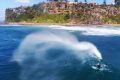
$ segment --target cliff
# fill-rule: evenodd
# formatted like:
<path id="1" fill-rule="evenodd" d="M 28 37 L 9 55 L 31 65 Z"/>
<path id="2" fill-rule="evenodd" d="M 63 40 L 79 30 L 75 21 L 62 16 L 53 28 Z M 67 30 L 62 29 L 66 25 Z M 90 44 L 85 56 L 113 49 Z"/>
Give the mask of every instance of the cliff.
<path id="1" fill-rule="evenodd" d="M 75 24 L 77 23 L 82 24 L 120 24 L 120 6 L 112 5 L 100 5 L 93 3 L 88 3 L 90 4 L 84 3 L 77 3 L 61 2 L 50 2 L 48 3 L 42 3 L 36 4 L 30 7 L 23 7 L 23 6 L 15 8 L 7 9 L 6 10 L 6 22 L 21 22 L 38 23 L 71 23 L 71 22 Z"/>

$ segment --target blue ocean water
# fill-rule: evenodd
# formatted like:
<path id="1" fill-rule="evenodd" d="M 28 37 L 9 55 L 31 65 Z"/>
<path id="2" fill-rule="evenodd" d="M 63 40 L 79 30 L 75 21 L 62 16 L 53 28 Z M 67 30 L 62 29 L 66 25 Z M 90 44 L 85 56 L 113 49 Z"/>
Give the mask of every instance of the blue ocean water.
<path id="1" fill-rule="evenodd" d="M 23 26 L 1 25 L 0 28 L 0 80 L 120 80 L 120 28 L 108 27 L 97 27 L 89 28 L 85 27 L 81 28 L 69 28 L 63 27 L 61 28 L 57 27 L 39 26 L 41 27 L 35 26 Z M 96 68 L 97 63 L 101 65 L 100 69 Z"/>

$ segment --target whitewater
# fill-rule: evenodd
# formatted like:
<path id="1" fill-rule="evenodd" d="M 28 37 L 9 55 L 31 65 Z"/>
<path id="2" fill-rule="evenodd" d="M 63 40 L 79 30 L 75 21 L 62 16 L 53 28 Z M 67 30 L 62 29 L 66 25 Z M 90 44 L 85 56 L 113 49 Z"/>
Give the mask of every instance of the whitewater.
<path id="1" fill-rule="evenodd" d="M 39 80 L 37 79 L 46 80 L 62 80 L 59 76 L 55 75 L 61 73 L 61 68 L 71 67 L 75 65 L 78 66 L 79 64 L 79 68 L 82 72 L 82 70 L 86 64 L 90 66 L 92 70 L 93 69 L 97 69 L 96 65 L 102 60 L 102 56 L 95 45 L 89 42 L 79 42 L 75 36 L 67 32 L 62 32 L 64 31 L 58 32 L 60 33 L 53 31 L 44 31 L 42 32 L 38 32 L 28 35 L 22 42 L 18 48 L 15 52 L 13 57 L 13 61 L 17 61 L 18 63 L 22 68 L 21 77 L 20 75 L 21 80 Z M 101 64 L 101 71 L 108 70 L 105 64 Z M 46 68 L 45 68 L 46 66 L 50 66 Z M 32 77 L 31 79 L 31 75 L 34 75 Z M 50 71 L 50 74 L 47 73 Z M 75 62 L 75 63 L 72 62 L 76 61 Z M 32 73 L 35 73 L 35 75 L 34 74 Z"/>
<path id="2" fill-rule="evenodd" d="M 78 31 L 79 31 L 84 35 L 98 36 L 120 36 L 120 27 L 116 26 L 115 27 L 109 26 L 96 26 L 98 27 L 94 26 L 88 26 L 90 27 L 86 26 L 77 26 L 71 27 L 56 25 L 52 25 L 48 27 L 50 27 L 50 28 L 64 30 L 71 31 L 75 31 L 73 32 Z"/>
<path id="3" fill-rule="evenodd" d="M 0 75 L 0 80 L 119 80 L 120 78 L 120 61 L 119 63 L 120 57 L 120 45 L 119 47 L 120 43 L 119 44 L 120 38 L 119 27 L 112 27 L 108 28 L 107 26 L 97 27 L 96 26 L 90 27 L 69 27 L 53 25 L 51 26 L 34 26 L 26 25 L 28 26 L 22 25 L 8 25 L 2 26 L 1 24 L 0 29 Z"/>

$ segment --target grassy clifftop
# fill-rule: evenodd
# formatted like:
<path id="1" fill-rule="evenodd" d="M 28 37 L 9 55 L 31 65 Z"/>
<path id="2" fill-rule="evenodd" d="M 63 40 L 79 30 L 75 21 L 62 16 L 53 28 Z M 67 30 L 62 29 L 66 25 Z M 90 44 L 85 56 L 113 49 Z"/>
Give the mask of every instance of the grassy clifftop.
<path id="1" fill-rule="evenodd" d="M 62 3 L 54 2 L 52 3 L 42 3 L 36 4 L 30 7 L 23 7 L 23 6 L 15 8 L 6 9 L 6 22 L 17 22 L 40 23 L 70 23 L 72 22 L 76 24 L 76 23 L 81 24 L 120 24 L 120 6 L 110 5 L 98 5 L 94 4 L 78 3 Z"/>

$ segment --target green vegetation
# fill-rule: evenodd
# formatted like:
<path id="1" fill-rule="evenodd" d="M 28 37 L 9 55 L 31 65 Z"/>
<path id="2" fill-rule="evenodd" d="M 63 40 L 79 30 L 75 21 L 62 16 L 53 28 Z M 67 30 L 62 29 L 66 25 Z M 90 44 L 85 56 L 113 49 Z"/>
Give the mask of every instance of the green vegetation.
<path id="1" fill-rule="evenodd" d="M 67 16 L 66 18 L 67 14 L 42 14 L 42 15 L 35 17 L 32 19 L 32 22 L 37 23 L 66 23 L 67 21 Z"/>
<path id="2" fill-rule="evenodd" d="M 118 15 L 113 15 L 109 16 L 107 15 L 103 16 L 102 20 L 103 20 L 104 23 L 109 24 L 120 24 L 120 14 L 116 14 Z"/>
<path id="3" fill-rule="evenodd" d="M 40 4 L 36 4 L 31 7 L 27 6 L 29 7 L 23 7 L 23 6 L 15 8 L 10 8 L 6 9 L 6 19 L 5 17 L 7 23 L 8 22 L 29 22 L 33 21 L 33 19 L 42 15 L 43 13 L 43 5 L 46 3 L 38 3 Z"/>
<path id="4" fill-rule="evenodd" d="M 7 9 L 6 10 L 6 22 L 18 22 L 39 23 L 68 23 L 72 22 L 84 24 L 120 24 L 120 8 L 119 6 L 109 5 L 99 5 L 85 4 L 79 3 L 81 4 L 77 6 L 79 7 L 74 7 L 77 5 L 73 5 L 72 8 L 72 9 L 65 8 L 58 6 L 58 4 L 57 5 L 58 7 L 53 8 L 49 7 L 47 8 L 54 11 L 55 10 L 59 8 L 61 10 L 60 8 L 62 8 L 63 12 L 66 11 L 65 13 L 52 13 L 46 12 L 44 6 L 47 3 L 38 3 L 40 4 L 36 4 L 31 7 L 23 7 L 23 6 L 15 8 Z M 75 12 L 73 8 L 77 9 L 79 9 L 77 10 L 81 12 Z M 104 12 L 101 12 L 102 11 Z"/>

